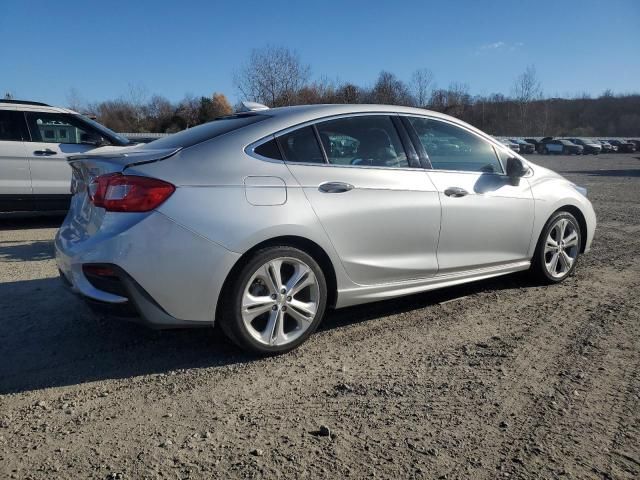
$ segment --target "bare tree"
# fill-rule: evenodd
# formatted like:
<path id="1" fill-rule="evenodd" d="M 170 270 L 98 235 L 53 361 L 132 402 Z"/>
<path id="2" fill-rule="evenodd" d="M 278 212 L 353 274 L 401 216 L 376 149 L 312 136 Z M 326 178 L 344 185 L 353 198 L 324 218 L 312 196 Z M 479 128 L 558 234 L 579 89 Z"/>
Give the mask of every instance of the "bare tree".
<path id="1" fill-rule="evenodd" d="M 437 89 L 432 91 L 429 103 L 432 109 L 460 118 L 463 118 L 466 110 L 472 105 L 472 99 L 469 93 L 469 85 L 465 83 L 452 82 L 447 89 Z"/>
<path id="2" fill-rule="evenodd" d="M 426 107 L 429 100 L 434 86 L 434 76 L 431 70 L 425 68 L 416 70 L 413 72 L 410 84 L 410 88 L 418 107 Z"/>
<path id="3" fill-rule="evenodd" d="M 297 53 L 284 47 L 268 46 L 261 49 L 254 49 L 251 53 L 248 63 L 234 76 L 234 83 L 239 92 L 245 99 L 263 103 L 271 107 L 295 104 L 297 94 L 308 81 L 310 77 L 310 67 L 302 63 Z"/>
<path id="4" fill-rule="evenodd" d="M 177 111 L 178 116 L 184 120 L 185 128 L 189 128 L 198 124 L 199 122 L 200 105 L 201 103 L 200 99 L 188 93 L 178 106 Z"/>
<path id="5" fill-rule="evenodd" d="M 520 121 L 521 133 L 526 135 L 531 123 L 528 118 L 528 114 L 532 103 L 536 100 L 540 99 L 542 95 L 542 91 L 541 82 L 538 80 L 535 66 L 532 65 L 527 67 L 525 71 L 516 78 L 513 88 L 513 93 L 514 99 L 518 106 Z"/>
<path id="6" fill-rule="evenodd" d="M 67 104 L 70 109 L 82 113 L 86 108 L 86 102 L 76 87 L 72 87 L 67 94 Z"/>
<path id="7" fill-rule="evenodd" d="M 407 86 L 393 74 L 387 71 L 381 71 L 376 82 L 376 83 L 371 91 L 372 102 L 377 103 L 395 105 L 410 105 L 412 102 L 410 93 Z"/>

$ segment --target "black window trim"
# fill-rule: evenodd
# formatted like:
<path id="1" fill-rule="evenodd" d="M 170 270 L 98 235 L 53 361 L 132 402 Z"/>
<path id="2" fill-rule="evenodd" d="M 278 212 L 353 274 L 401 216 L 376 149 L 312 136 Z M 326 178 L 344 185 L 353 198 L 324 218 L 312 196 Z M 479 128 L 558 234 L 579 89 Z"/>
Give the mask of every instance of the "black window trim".
<path id="1" fill-rule="evenodd" d="M 325 149 L 320 136 L 319 131 L 317 127 L 317 123 L 315 123 L 311 125 L 317 142 L 320 148 L 324 161 L 325 164 L 330 164 L 329 160 L 328 155 Z"/>
<path id="2" fill-rule="evenodd" d="M 500 145 L 500 149 L 498 149 L 496 141 L 486 134 L 481 135 L 474 131 L 456 122 L 451 121 L 433 116 L 407 113 L 401 113 L 400 117 L 412 117 L 438 121 L 448 124 L 461 129 L 473 135 L 491 146 L 498 162 L 502 168 L 502 172 L 481 172 L 470 170 L 453 170 L 430 168 L 425 167 L 425 169 L 441 172 L 455 173 L 478 174 L 495 175 L 503 177 L 507 177 L 505 165 L 503 163 L 499 151 L 502 150 L 507 155 L 509 155 L 505 146 Z M 422 146 L 427 160 L 431 166 L 426 149 Z M 413 127 L 407 119 L 407 122 L 412 128 L 416 138 L 418 137 Z M 418 138 L 418 143 L 422 145 Z"/>

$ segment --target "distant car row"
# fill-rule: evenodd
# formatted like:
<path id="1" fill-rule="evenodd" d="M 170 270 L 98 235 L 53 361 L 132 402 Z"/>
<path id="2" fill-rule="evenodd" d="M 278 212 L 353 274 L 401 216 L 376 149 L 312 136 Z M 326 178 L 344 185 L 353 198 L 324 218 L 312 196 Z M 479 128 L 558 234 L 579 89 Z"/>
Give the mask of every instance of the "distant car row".
<path id="1" fill-rule="evenodd" d="M 531 154 L 535 152 L 539 154 L 557 154 L 572 155 L 610 153 L 633 153 L 640 150 L 640 140 L 636 139 L 624 140 L 611 139 L 611 140 L 583 138 L 563 138 L 545 137 L 541 139 L 529 138 L 523 139 L 501 137 L 497 139 L 512 150 L 522 154 Z"/>

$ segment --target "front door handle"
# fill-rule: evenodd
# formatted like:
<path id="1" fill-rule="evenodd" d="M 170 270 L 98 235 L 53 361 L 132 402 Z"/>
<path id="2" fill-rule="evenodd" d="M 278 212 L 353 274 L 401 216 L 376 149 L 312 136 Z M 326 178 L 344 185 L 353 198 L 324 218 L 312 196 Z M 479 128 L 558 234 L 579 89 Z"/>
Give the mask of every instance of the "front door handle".
<path id="1" fill-rule="evenodd" d="M 48 148 L 44 150 L 38 150 L 34 151 L 35 156 L 36 155 L 45 156 L 55 155 L 56 153 L 56 152 Z"/>
<path id="2" fill-rule="evenodd" d="M 351 190 L 355 187 L 349 183 L 341 182 L 327 182 L 322 184 L 318 187 L 320 192 L 325 193 L 343 193 Z"/>
<path id="3" fill-rule="evenodd" d="M 464 189 L 460 187 L 448 187 L 444 192 L 445 195 L 456 198 L 463 197 L 469 194 L 468 193 L 465 189 Z"/>

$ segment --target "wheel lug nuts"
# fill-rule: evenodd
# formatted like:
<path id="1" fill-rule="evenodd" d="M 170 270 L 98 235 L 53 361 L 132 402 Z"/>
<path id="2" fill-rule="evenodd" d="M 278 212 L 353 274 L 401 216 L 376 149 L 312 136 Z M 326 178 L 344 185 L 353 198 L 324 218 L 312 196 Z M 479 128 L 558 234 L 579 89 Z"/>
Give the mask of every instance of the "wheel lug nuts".
<path id="1" fill-rule="evenodd" d="M 286 306 L 282 306 L 282 310 L 283 312 L 287 310 L 287 307 Z"/>
<path id="2" fill-rule="evenodd" d="M 276 294 L 272 294 L 271 296 L 271 300 L 272 298 L 273 300 L 277 299 L 277 295 Z"/>
<path id="3" fill-rule="evenodd" d="M 280 292 L 281 294 L 285 294 L 286 293 L 286 289 L 284 288 L 282 288 Z"/>
<path id="4" fill-rule="evenodd" d="M 292 299 L 291 295 L 290 297 L 289 295 L 287 298 L 287 301 L 291 301 Z"/>
<path id="5" fill-rule="evenodd" d="M 273 312 L 274 311 L 277 310 L 278 307 L 275 305 L 273 306 L 272 307 Z"/>

